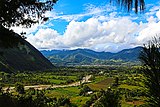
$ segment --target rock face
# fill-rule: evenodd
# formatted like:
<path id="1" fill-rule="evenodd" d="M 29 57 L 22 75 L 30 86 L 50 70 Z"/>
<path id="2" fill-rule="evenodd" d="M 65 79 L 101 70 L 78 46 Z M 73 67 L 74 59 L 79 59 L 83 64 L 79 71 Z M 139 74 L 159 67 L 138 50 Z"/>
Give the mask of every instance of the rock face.
<path id="1" fill-rule="evenodd" d="M 6 31 L 4 31 L 0 30 L 0 71 L 12 72 L 19 71 L 35 71 L 39 70 L 41 71 L 49 69 L 52 69 L 54 67 L 51 62 L 42 55 L 38 50 L 25 40 L 19 35 L 14 33 L 15 32 L 9 31 L 8 32 L 5 28 Z"/>

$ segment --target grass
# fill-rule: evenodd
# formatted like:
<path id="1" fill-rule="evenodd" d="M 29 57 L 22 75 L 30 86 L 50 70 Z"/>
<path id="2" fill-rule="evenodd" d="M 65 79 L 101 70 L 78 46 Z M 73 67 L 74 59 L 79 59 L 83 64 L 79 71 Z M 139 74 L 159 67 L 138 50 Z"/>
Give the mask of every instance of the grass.
<path id="1" fill-rule="evenodd" d="M 91 98 L 89 97 L 79 96 L 80 89 L 78 88 L 80 87 L 68 87 L 64 88 L 58 88 L 51 90 L 49 90 L 46 92 L 46 96 L 53 98 L 53 97 L 57 97 L 57 98 L 61 97 L 65 97 L 70 98 L 70 100 L 73 105 L 77 105 L 79 107 L 83 107 L 81 106 L 87 102 L 85 101 L 87 101 Z"/>
<path id="2" fill-rule="evenodd" d="M 122 102 L 121 107 L 134 107 L 134 105 L 132 104 L 123 103 Z"/>
<path id="3" fill-rule="evenodd" d="M 46 95 L 49 97 L 64 97 L 62 96 L 67 97 L 74 97 L 79 95 L 80 89 L 77 87 L 68 87 L 64 88 L 58 88 L 51 90 L 50 89 Z"/>
<path id="4" fill-rule="evenodd" d="M 56 85 L 62 84 L 67 82 L 67 80 L 71 80 L 76 81 L 77 77 L 75 76 L 57 76 L 54 75 L 50 76 L 47 77 L 47 76 L 41 78 L 45 78 L 48 79 L 49 82 L 53 84 L 58 84 Z"/>
<path id="5" fill-rule="evenodd" d="M 135 101 L 131 102 L 126 102 L 122 103 L 122 105 L 120 106 L 125 107 L 135 107 L 135 105 L 138 106 L 144 104 L 144 102 L 140 101 Z"/>
<path id="6" fill-rule="evenodd" d="M 77 97 L 73 97 L 70 99 L 72 104 L 79 106 L 77 107 L 82 107 L 90 98 L 91 97 L 78 96 Z"/>
<path id="7" fill-rule="evenodd" d="M 92 83 L 87 85 L 93 90 L 99 90 L 103 89 L 103 90 L 107 89 L 110 85 L 112 82 L 113 84 L 113 78 L 107 78 L 105 79 L 100 81 L 96 83 Z"/>
<path id="8" fill-rule="evenodd" d="M 141 89 L 142 87 L 130 85 L 124 84 L 121 85 L 117 88 L 123 88 L 131 90 L 137 89 Z"/>
<path id="9" fill-rule="evenodd" d="M 95 80 L 92 82 L 96 83 L 101 81 L 107 78 L 104 76 L 95 76 Z"/>
<path id="10" fill-rule="evenodd" d="M 65 80 L 61 80 L 53 79 L 49 79 L 49 81 L 53 84 L 57 84 L 58 85 L 62 83 L 65 83 L 67 81 Z"/>

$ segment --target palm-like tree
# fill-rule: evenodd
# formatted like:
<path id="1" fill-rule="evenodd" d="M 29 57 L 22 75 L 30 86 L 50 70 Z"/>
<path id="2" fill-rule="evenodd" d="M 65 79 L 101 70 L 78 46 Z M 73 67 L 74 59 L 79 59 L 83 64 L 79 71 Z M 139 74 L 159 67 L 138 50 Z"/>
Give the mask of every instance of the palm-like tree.
<path id="1" fill-rule="evenodd" d="M 143 64 L 143 68 L 142 70 L 146 79 L 144 82 L 145 82 L 145 85 L 148 90 L 148 102 L 151 107 L 160 107 L 160 40 L 156 40 L 155 38 L 155 40 L 150 42 L 148 45 L 149 46 L 144 46 L 139 58 L 140 58 L 140 59 Z"/>
<path id="2" fill-rule="evenodd" d="M 139 12 L 137 11 L 143 11 L 145 8 L 145 1 L 143 0 L 111 0 L 111 2 L 115 2 L 121 6 L 122 7 L 126 8 L 128 11 L 128 12 L 134 8 L 136 14 L 137 13 Z"/>

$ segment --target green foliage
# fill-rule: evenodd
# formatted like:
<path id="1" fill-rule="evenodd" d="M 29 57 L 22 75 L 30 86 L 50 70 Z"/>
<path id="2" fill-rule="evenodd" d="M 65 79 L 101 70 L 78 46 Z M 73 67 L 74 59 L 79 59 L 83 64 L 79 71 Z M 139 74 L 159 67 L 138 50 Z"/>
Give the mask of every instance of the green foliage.
<path id="1" fill-rule="evenodd" d="M 115 77 L 114 84 L 116 86 L 120 85 L 119 84 L 119 78 L 117 77 Z"/>
<path id="2" fill-rule="evenodd" d="M 19 95 L 15 96 L 11 94 L 7 93 L 4 93 L 0 94 L 0 106 L 3 107 L 58 107 L 63 106 L 70 107 L 71 105 L 70 100 L 67 98 L 49 98 L 45 96 L 43 91 L 36 91 L 36 95 L 33 96 L 28 94 Z"/>
<path id="3" fill-rule="evenodd" d="M 143 47 L 143 51 L 141 52 L 140 59 L 143 64 L 143 66 L 142 70 L 144 74 L 145 79 L 144 83 L 146 87 L 148 90 L 148 102 L 150 106 L 159 107 L 160 105 L 160 93 L 159 95 L 160 91 L 160 49 L 159 51 L 160 47 L 160 40 L 154 39 L 156 40 L 150 41 L 148 45 Z"/>
<path id="4" fill-rule="evenodd" d="M 98 52 L 86 49 L 69 50 L 63 51 L 59 51 L 55 50 L 49 51 L 41 51 L 43 54 L 45 56 L 54 64 L 57 66 L 66 66 L 83 65 L 129 65 L 133 64 L 134 65 L 139 64 L 138 61 L 138 57 L 140 52 L 142 48 L 141 47 L 137 47 L 132 49 L 127 49 L 116 53 L 100 52 Z"/>
<path id="5" fill-rule="evenodd" d="M 28 99 L 31 99 L 35 102 L 33 103 L 39 105 L 37 106 L 43 105 L 41 106 L 46 107 L 46 103 L 48 107 L 58 107 L 58 102 L 62 102 L 62 106 L 69 106 L 88 107 L 97 103 L 100 104 L 98 102 L 101 97 L 106 92 L 100 90 L 102 89 L 106 90 L 110 85 L 112 90 L 111 92 L 115 92 L 116 91 L 113 91 L 118 89 L 119 96 L 123 98 L 122 100 L 119 99 L 122 105 L 122 107 L 127 105 L 127 107 L 133 107 L 134 105 L 138 106 L 143 104 L 144 106 L 144 101 L 146 98 L 146 88 L 142 87 L 145 85 L 141 83 L 143 83 L 144 77 L 139 70 L 142 67 L 138 66 L 87 66 L 83 67 L 81 66 L 77 66 L 75 67 L 66 67 L 56 68 L 50 72 L 29 72 L 10 74 L 2 72 L 0 72 L 0 83 L 4 83 L 3 87 L 7 89 L 7 86 L 11 86 L 11 88 L 16 81 L 22 82 L 23 85 L 48 84 L 52 84 L 55 79 L 57 83 L 61 81 L 66 82 L 71 80 L 78 81 L 79 81 L 79 75 L 82 79 L 83 76 L 88 75 L 95 75 L 91 79 L 92 82 L 90 83 L 83 84 L 82 87 L 78 86 L 73 87 L 57 88 L 49 88 L 40 92 L 32 88 L 27 90 L 25 90 L 25 94 L 18 94 L 12 90 L 8 91 L 13 93 L 12 97 L 15 101 L 17 98 L 25 102 L 30 101 L 32 101 Z M 60 98 L 66 98 L 70 101 L 71 105 L 67 104 L 63 105 L 63 100 Z M 90 89 L 84 87 L 87 85 L 93 90 L 92 93 L 87 93 L 89 92 L 85 91 Z M 114 84 L 117 76 L 118 78 L 118 86 L 112 86 L 113 82 Z M 81 96 L 80 97 L 80 92 L 81 92 L 85 93 Z M 68 101 L 64 99 L 64 102 L 68 102 Z M 105 101 L 105 97 L 103 101 L 101 102 Z M 32 98 L 29 97 L 31 96 Z"/>
<path id="6" fill-rule="evenodd" d="M 43 16 L 46 11 L 50 11 L 53 7 L 53 6 L 56 1 L 57 0 L 44 0 L 43 2 L 39 0 L 10 0 L 12 1 L 5 0 L 1 0 L 0 3 L 0 25 L 3 26 L 1 25 L 8 27 L 13 26 L 17 26 L 21 25 L 23 26 L 30 27 L 31 25 L 31 24 L 39 22 L 39 20 L 46 21 L 47 18 Z"/>
<path id="7" fill-rule="evenodd" d="M 109 89 L 105 92 L 106 91 L 102 91 L 102 95 L 99 99 L 94 105 L 94 107 L 120 107 L 120 99 L 119 92 L 114 90 Z"/>
<path id="8" fill-rule="evenodd" d="M 92 91 L 90 87 L 86 85 L 83 85 L 82 89 L 80 91 L 79 95 L 85 96 L 85 94 L 86 96 L 88 92 Z"/>
<path id="9" fill-rule="evenodd" d="M 19 73 L 11 74 L 2 72 L 5 74 L 1 75 L 0 73 L 0 85 L 1 83 L 6 84 L 8 84 L 13 86 L 15 84 L 13 83 L 19 82 L 23 83 L 25 85 L 29 85 L 42 84 L 46 84 L 44 85 L 49 84 L 49 85 L 54 84 L 58 85 L 62 84 L 60 85 L 68 84 L 78 81 L 77 76 L 75 75 L 66 74 L 68 75 L 65 74 L 66 73 L 68 72 L 63 73 L 59 73 L 58 75 L 57 71 L 55 72 L 36 72 L 32 73 L 34 72 Z M 62 76 L 64 73 L 66 76 Z"/>
<path id="10" fill-rule="evenodd" d="M 127 10 L 128 10 L 128 12 L 133 10 L 134 7 L 135 13 L 138 13 L 138 11 L 143 11 L 145 8 L 145 0 L 110 0 L 111 2 L 115 2 L 119 4 L 119 5 Z"/>
<path id="11" fill-rule="evenodd" d="M 22 83 L 18 83 L 18 81 L 15 85 L 15 90 L 20 94 L 24 94 L 25 93 L 23 84 Z"/>
<path id="12" fill-rule="evenodd" d="M 87 85 L 93 90 L 99 90 L 104 89 L 104 90 L 108 88 L 113 82 L 113 78 L 104 78 L 104 79 L 98 82 L 89 84 Z"/>

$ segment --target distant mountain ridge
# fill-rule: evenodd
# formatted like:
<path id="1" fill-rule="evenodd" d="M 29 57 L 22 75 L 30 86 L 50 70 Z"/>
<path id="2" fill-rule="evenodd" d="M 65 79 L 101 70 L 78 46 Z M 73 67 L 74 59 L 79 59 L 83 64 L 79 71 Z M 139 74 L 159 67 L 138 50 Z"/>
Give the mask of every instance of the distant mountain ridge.
<path id="1" fill-rule="evenodd" d="M 141 53 L 142 47 L 134 47 L 136 48 L 126 49 L 125 49 L 116 53 L 106 52 L 98 52 L 91 50 L 87 49 L 83 49 L 67 50 L 54 50 L 48 51 L 50 50 L 44 50 L 40 52 L 45 56 L 53 63 L 57 65 L 91 65 L 98 64 L 103 65 L 108 64 L 115 60 L 121 62 L 134 62 L 138 61 L 138 58 L 140 51 Z"/>

